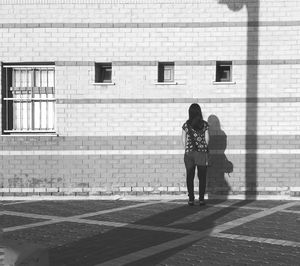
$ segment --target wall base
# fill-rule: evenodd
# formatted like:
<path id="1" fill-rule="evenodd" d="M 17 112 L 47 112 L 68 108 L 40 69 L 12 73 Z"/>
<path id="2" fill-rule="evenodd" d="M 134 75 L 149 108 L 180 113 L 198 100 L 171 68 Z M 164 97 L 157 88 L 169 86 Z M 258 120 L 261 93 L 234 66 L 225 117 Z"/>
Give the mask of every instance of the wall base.
<path id="1" fill-rule="evenodd" d="M 158 200 L 187 199 L 187 194 L 186 187 L 121 187 L 109 188 L 100 187 L 98 188 L 0 188 L 0 201 L 11 200 L 86 200 L 124 200 L 131 199 L 129 200 L 158 199 Z M 249 200 L 300 200 L 300 187 L 290 187 L 286 190 L 272 190 L 269 188 L 261 189 L 258 191 L 231 191 L 227 192 L 223 191 L 208 191 L 205 198 L 214 199 L 226 199 Z"/>

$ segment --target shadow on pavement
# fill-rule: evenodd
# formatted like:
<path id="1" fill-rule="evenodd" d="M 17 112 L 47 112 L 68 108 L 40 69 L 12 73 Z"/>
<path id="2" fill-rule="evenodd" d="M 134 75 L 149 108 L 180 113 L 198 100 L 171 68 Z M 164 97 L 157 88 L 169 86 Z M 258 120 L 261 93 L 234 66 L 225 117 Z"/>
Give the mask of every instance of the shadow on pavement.
<path id="1" fill-rule="evenodd" d="M 109 230 L 103 234 L 99 234 L 70 243 L 50 249 L 50 265 L 60 266 L 65 265 L 92 266 L 124 256 L 134 252 L 149 248 L 173 240 L 186 236 L 185 234 L 179 233 L 145 230 L 122 227 Z M 138 220 L 133 224 L 138 225 L 161 226 L 176 228 L 189 229 L 197 231 L 201 231 L 214 228 L 217 224 L 217 220 L 231 213 L 235 208 L 231 207 L 239 207 L 249 204 L 251 201 L 242 201 L 234 204 L 230 207 L 216 209 L 210 214 L 202 216 L 207 211 L 213 207 L 206 206 L 203 207 L 197 206 L 190 207 L 185 204 L 181 206 Z M 163 252 L 158 251 L 155 255 L 139 259 L 127 265 L 154 265 L 190 246 L 197 241 L 192 241 L 189 243 L 180 245 L 175 248 Z M 208 203 L 213 204 L 223 203 L 225 200 L 209 200 Z M 190 222 L 184 219 L 192 217 Z M 157 207 L 154 204 L 153 208 Z"/>

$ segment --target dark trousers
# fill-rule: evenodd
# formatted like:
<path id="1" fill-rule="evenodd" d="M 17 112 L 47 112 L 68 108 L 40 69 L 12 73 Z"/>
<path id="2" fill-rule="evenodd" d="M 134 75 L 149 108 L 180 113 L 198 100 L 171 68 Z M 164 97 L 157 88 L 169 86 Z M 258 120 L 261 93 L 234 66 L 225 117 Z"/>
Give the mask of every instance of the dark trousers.
<path id="1" fill-rule="evenodd" d="M 194 184 L 195 170 L 196 166 L 195 161 L 193 154 L 185 153 L 184 157 L 184 161 L 186 169 L 186 179 L 188 192 L 189 200 L 193 200 L 195 199 L 194 192 Z M 199 182 L 199 200 L 204 200 L 204 196 L 206 188 L 206 179 L 207 167 L 205 166 L 197 166 L 197 171 Z"/>

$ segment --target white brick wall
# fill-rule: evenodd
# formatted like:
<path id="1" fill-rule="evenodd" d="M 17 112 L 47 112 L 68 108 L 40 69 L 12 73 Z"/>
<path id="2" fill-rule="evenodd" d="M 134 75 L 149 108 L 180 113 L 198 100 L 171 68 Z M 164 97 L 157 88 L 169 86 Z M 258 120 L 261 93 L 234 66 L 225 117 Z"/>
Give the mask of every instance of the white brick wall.
<path id="1" fill-rule="evenodd" d="M 150 20 L 154 22 L 159 21 L 169 22 L 188 21 L 246 21 L 247 12 L 245 7 L 237 12 L 232 12 L 223 4 L 219 4 L 217 0 L 166 0 L 110 0 L 88 1 L 68 0 L 45 1 L 37 0 L 2 0 L 0 3 L 1 7 L 0 12 L 0 23 L 35 23 L 46 22 L 53 23 L 53 20 L 64 23 L 77 22 L 86 22 L 86 18 L 91 17 L 90 21 L 95 23 L 111 21 L 112 17 L 114 22 L 147 22 Z M 264 0 L 260 2 L 260 19 L 266 21 L 272 21 L 275 17 L 282 21 L 299 19 L 300 7 L 299 1 L 295 0 L 278 0 L 275 2 L 272 0 Z M 254 1 L 248 1 L 249 8 L 253 7 Z M 186 8 L 187 12 L 181 12 Z"/>
<path id="2" fill-rule="evenodd" d="M 1 61 L 6 62 L 43 61 L 136 61 L 219 60 L 246 60 L 249 52 L 246 27 L 168 28 L 73 28 L 73 24 L 66 28 L 0 28 L 0 41 Z M 108 98 L 215 98 L 246 97 L 247 65 L 233 65 L 233 85 L 214 85 L 215 73 L 215 66 L 197 66 L 175 65 L 175 81 L 179 84 L 165 86 L 155 85 L 157 78 L 157 66 L 113 66 L 113 86 L 102 86 L 94 85 L 94 66 L 56 66 L 56 95 L 58 99 Z M 18 1 L 11 4 L 2 0 L 0 12 L 0 23 L 142 23 L 165 22 L 247 22 L 246 7 L 237 12 L 230 11 L 227 6 L 219 4 L 215 1 L 161 1 L 157 3 L 142 1 L 96 1 L 83 4 L 65 1 L 61 5 L 57 2 L 37 1 Z M 161 134 L 176 135 L 178 127 L 186 117 L 187 104 L 161 104 L 152 108 L 150 104 L 145 107 L 139 103 L 125 106 L 113 104 L 57 105 L 57 120 L 60 133 L 68 135 L 80 134 L 105 135 L 112 131 L 114 135 Z M 300 59 L 300 26 L 263 26 L 259 28 L 259 60 Z M 258 94 L 252 97 L 300 97 L 299 82 L 300 66 L 291 64 L 283 65 L 258 65 Z M 296 115 L 299 109 L 298 103 L 262 103 L 258 103 L 258 132 L 262 134 L 267 132 L 282 134 L 299 132 L 299 121 Z M 219 116 L 228 134 L 245 134 L 246 103 L 204 103 L 202 108 L 207 117 L 212 113 Z M 275 2 L 267 0 L 260 3 L 259 21 L 297 21 L 300 8 L 300 4 L 295 1 L 279 1 Z M 166 120 L 167 126 L 162 130 L 160 123 Z M 110 126 L 106 122 L 113 118 L 115 123 Z M 164 117 L 167 112 L 170 116 L 169 121 Z M 132 127 L 128 128 L 127 123 L 132 122 Z M 249 1 L 249 10 L 254 7 Z M 91 133 L 89 127 L 96 129 Z M 141 125 L 146 131 L 140 131 Z"/>
<path id="3" fill-rule="evenodd" d="M 247 66 L 243 65 L 233 65 L 233 80 L 236 84 L 228 85 L 217 85 L 213 84 L 215 77 L 215 66 L 183 66 L 175 65 L 175 80 L 178 85 L 157 85 L 157 66 L 113 66 L 113 70 L 112 81 L 116 84 L 113 86 L 98 86 L 94 84 L 94 66 L 56 66 L 57 97 L 60 98 L 119 98 L 193 98 L 246 97 L 246 84 Z M 300 65 L 262 65 L 258 66 L 259 70 L 258 79 L 258 97 L 300 97 L 300 92 L 298 89 L 300 69 Z"/>
<path id="4" fill-rule="evenodd" d="M 13 28 L 7 29 L 0 29 L 2 61 L 12 60 L 17 61 L 22 61 L 26 60 L 33 61 L 38 58 L 43 61 L 56 61 L 60 60 L 67 61 L 111 61 L 112 59 L 121 61 L 148 60 L 226 60 L 245 60 L 247 56 L 247 27 L 222 28 L 176 28 L 112 29 L 75 29 L 71 28 L 47 29 L 42 28 L 28 29 Z M 260 45 L 259 54 L 259 59 L 293 59 L 300 56 L 299 42 L 300 31 L 299 27 L 260 27 L 259 40 Z"/>
<path id="5" fill-rule="evenodd" d="M 119 135 L 123 136 L 130 135 L 136 136 L 137 135 L 155 136 L 164 135 L 181 135 L 181 126 L 188 116 L 187 111 L 190 104 L 158 104 L 83 104 L 61 105 L 57 105 L 58 125 L 58 132 L 63 135 L 98 135 L 102 136 L 113 135 Z M 282 135 L 297 134 L 300 130 L 300 121 L 298 117 L 300 112 L 300 108 L 298 103 L 258 103 L 258 108 L 257 135 Z M 246 134 L 246 107 L 245 103 L 206 103 L 201 105 L 205 120 L 211 115 L 216 115 L 220 120 L 222 128 L 227 135 L 242 135 Z M 250 128 L 247 134 L 255 134 L 255 130 Z"/>

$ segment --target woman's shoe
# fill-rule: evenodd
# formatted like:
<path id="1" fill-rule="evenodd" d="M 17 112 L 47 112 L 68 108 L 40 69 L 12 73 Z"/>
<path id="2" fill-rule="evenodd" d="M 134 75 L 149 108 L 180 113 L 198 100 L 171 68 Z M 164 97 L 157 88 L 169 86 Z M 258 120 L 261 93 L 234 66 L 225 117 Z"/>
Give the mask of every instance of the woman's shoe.
<path id="1" fill-rule="evenodd" d="M 188 203 L 189 206 L 194 206 L 194 200 L 189 200 Z"/>

